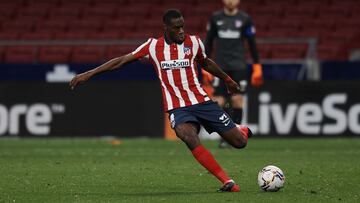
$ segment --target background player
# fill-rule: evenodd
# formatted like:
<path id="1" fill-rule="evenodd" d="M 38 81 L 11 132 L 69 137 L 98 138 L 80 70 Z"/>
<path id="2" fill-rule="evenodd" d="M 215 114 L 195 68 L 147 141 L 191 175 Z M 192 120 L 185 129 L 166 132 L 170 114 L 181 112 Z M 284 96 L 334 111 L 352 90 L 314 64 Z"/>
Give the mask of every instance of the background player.
<path id="1" fill-rule="evenodd" d="M 243 94 L 245 93 L 247 82 L 247 65 L 245 55 L 244 41 L 247 40 L 249 45 L 250 50 L 253 61 L 251 83 L 254 86 L 259 86 L 263 84 L 262 67 L 259 61 L 259 55 L 256 47 L 255 34 L 255 30 L 251 18 L 245 13 L 237 10 L 241 0 L 223 0 L 224 5 L 224 9 L 220 11 L 214 12 L 209 21 L 207 27 L 207 32 L 205 44 L 206 54 L 210 57 L 213 47 L 213 43 L 216 39 L 216 48 L 215 61 L 233 79 L 240 84 L 241 92 L 229 96 L 224 83 L 216 77 L 212 83 L 215 89 L 213 99 L 218 102 L 219 105 L 225 109 L 234 121 L 235 123 L 240 124 L 242 119 L 243 109 Z M 222 140 L 219 146 L 222 147 L 226 146 L 226 143 Z"/>
<path id="2" fill-rule="evenodd" d="M 248 137 L 252 135 L 248 127 L 242 126 L 237 127 L 231 119 L 218 105 L 211 100 L 200 85 L 197 77 L 198 73 L 194 60 L 201 64 L 204 69 L 210 73 L 223 80 L 230 93 L 237 93 L 240 89 L 239 85 L 235 82 L 225 73 L 213 61 L 206 57 L 204 47 L 199 37 L 195 36 L 185 35 L 184 30 L 184 20 L 181 13 L 177 10 L 172 9 L 165 12 L 163 17 L 164 29 L 164 36 L 157 39 L 151 38 L 132 53 L 113 59 L 98 67 L 76 76 L 71 80 L 70 85 L 71 89 L 80 84 L 85 82 L 95 75 L 107 71 L 119 68 L 126 64 L 143 57 L 148 56 L 156 71 L 160 80 L 163 96 L 165 110 L 169 112 L 171 124 L 175 130 L 176 134 L 188 147 L 198 162 L 223 183 L 223 185 L 218 191 L 236 192 L 240 190 L 239 186 L 231 179 L 227 175 L 208 150 L 201 145 L 198 135 L 201 124 L 210 132 L 217 132 L 228 142 L 233 146 L 237 148 L 242 148 L 246 146 Z"/>

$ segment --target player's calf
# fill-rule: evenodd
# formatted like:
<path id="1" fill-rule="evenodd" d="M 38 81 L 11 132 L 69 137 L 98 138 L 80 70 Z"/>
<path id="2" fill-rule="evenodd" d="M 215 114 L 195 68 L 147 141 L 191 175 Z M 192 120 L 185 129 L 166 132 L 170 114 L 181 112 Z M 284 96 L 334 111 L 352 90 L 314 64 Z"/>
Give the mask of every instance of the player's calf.
<path id="1" fill-rule="evenodd" d="M 220 135 L 223 137 L 224 141 L 225 140 L 232 146 L 235 148 L 240 149 L 246 147 L 248 138 L 252 136 L 252 132 L 251 131 L 247 126 L 241 125 L 236 125 L 238 126 Z"/>
<path id="2" fill-rule="evenodd" d="M 228 142 L 226 143 L 228 143 L 235 148 L 236 148 L 240 149 L 245 147 L 247 143 L 247 141 L 246 137 L 242 135 L 241 131 L 236 127 L 233 128 L 221 134 L 222 138 Z"/>

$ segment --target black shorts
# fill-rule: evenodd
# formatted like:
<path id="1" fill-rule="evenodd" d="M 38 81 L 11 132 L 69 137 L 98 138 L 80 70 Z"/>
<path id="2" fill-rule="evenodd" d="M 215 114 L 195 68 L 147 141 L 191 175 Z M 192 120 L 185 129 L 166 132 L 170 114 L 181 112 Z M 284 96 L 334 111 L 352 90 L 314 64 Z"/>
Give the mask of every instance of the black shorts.
<path id="1" fill-rule="evenodd" d="M 228 114 L 216 103 L 212 101 L 208 101 L 202 103 L 180 108 L 174 109 L 169 111 L 169 119 L 171 123 L 171 127 L 174 128 L 179 124 L 184 123 L 193 122 L 203 126 L 209 134 L 213 132 L 221 133 L 229 130 L 237 126 L 235 124 L 232 120 Z"/>
<path id="2" fill-rule="evenodd" d="M 247 93 L 246 92 L 248 82 L 247 75 L 247 71 L 244 67 L 244 69 L 235 70 L 225 71 L 224 72 L 228 74 L 232 79 L 240 85 L 240 92 L 243 94 Z M 215 77 L 213 81 L 214 93 L 215 96 L 227 96 L 228 94 L 227 89 L 225 85 L 223 80 L 220 79 Z"/>

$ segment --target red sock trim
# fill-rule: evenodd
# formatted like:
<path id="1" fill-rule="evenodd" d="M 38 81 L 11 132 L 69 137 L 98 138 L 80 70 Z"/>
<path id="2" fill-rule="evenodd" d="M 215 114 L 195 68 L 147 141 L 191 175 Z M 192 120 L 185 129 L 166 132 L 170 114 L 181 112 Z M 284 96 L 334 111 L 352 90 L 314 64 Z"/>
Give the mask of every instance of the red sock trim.
<path id="1" fill-rule="evenodd" d="M 196 160 L 211 173 L 216 177 L 223 183 L 224 183 L 230 180 L 230 179 L 225 172 L 217 162 L 209 151 L 201 145 L 200 145 L 193 150 L 192 149 L 192 153 Z"/>

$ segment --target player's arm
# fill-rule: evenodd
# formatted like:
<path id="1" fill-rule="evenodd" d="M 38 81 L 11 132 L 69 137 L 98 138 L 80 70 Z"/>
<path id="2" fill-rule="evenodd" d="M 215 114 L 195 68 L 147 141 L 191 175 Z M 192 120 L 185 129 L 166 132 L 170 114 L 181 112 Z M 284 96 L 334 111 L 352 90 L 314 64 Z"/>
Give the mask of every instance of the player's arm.
<path id="1" fill-rule="evenodd" d="M 211 56 L 212 51 L 213 47 L 213 43 L 214 39 L 217 35 L 217 29 L 213 19 L 213 17 L 212 16 L 207 24 L 207 28 L 206 26 L 207 31 L 205 41 L 205 51 L 206 55 Z"/>
<path id="2" fill-rule="evenodd" d="M 248 37 L 248 43 L 250 51 L 253 61 L 254 64 L 256 64 L 260 63 L 259 56 L 256 44 L 256 39 L 255 35 L 253 35 Z"/>
<path id="3" fill-rule="evenodd" d="M 251 83 L 252 85 L 257 87 L 262 85 L 263 83 L 262 65 L 260 63 L 259 56 L 256 44 L 255 29 L 255 28 L 252 23 L 251 19 L 249 19 L 245 28 L 245 33 L 248 43 L 250 51 L 253 61 L 252 70 Z"/>
<path id="4" fill-rule="evenodd" d="M 82 84 L 89 80 L 93 76 L 104 72 L 109 71 L 120 68 L 121 67 L 137 59 L 134 55 L 130 53 L 131 54 L 124 55 L 120 57 L 115 58 L 95 68 L 85 72 L 77 75 L 71 80 L 69 85 L 71 89 L 74 89 L 77 85 Z"/>
<path id="5" fill-rule="evenodd" d="M 214 61 L 209 58 L 204 58 L 206 59 L 200 60 L 198 62 L 202 67 L 205 70 L 215 76 L 225 81 L 226 86 L 227 86 L 229 93 L 239 93 L 240 91 L 240 86 L 236 82 L 231 79 L 231 77 L 226 74 Z"/>
<path id="6" fill-rule="evenodd" d="M 83 73 L 77 75 L 71 80 L 69 85 L 71 89 L 76 88 L 74 87 L 85 82 L 95 75 L 100 74 L 100 73 L 117 69 L 133 61 L 143 57 L 149 54 L 149 46 L 152 41 L 152 37 L 144 43 L 131 53 L 113 59 L 105 63 L 98 67 Z"/>

